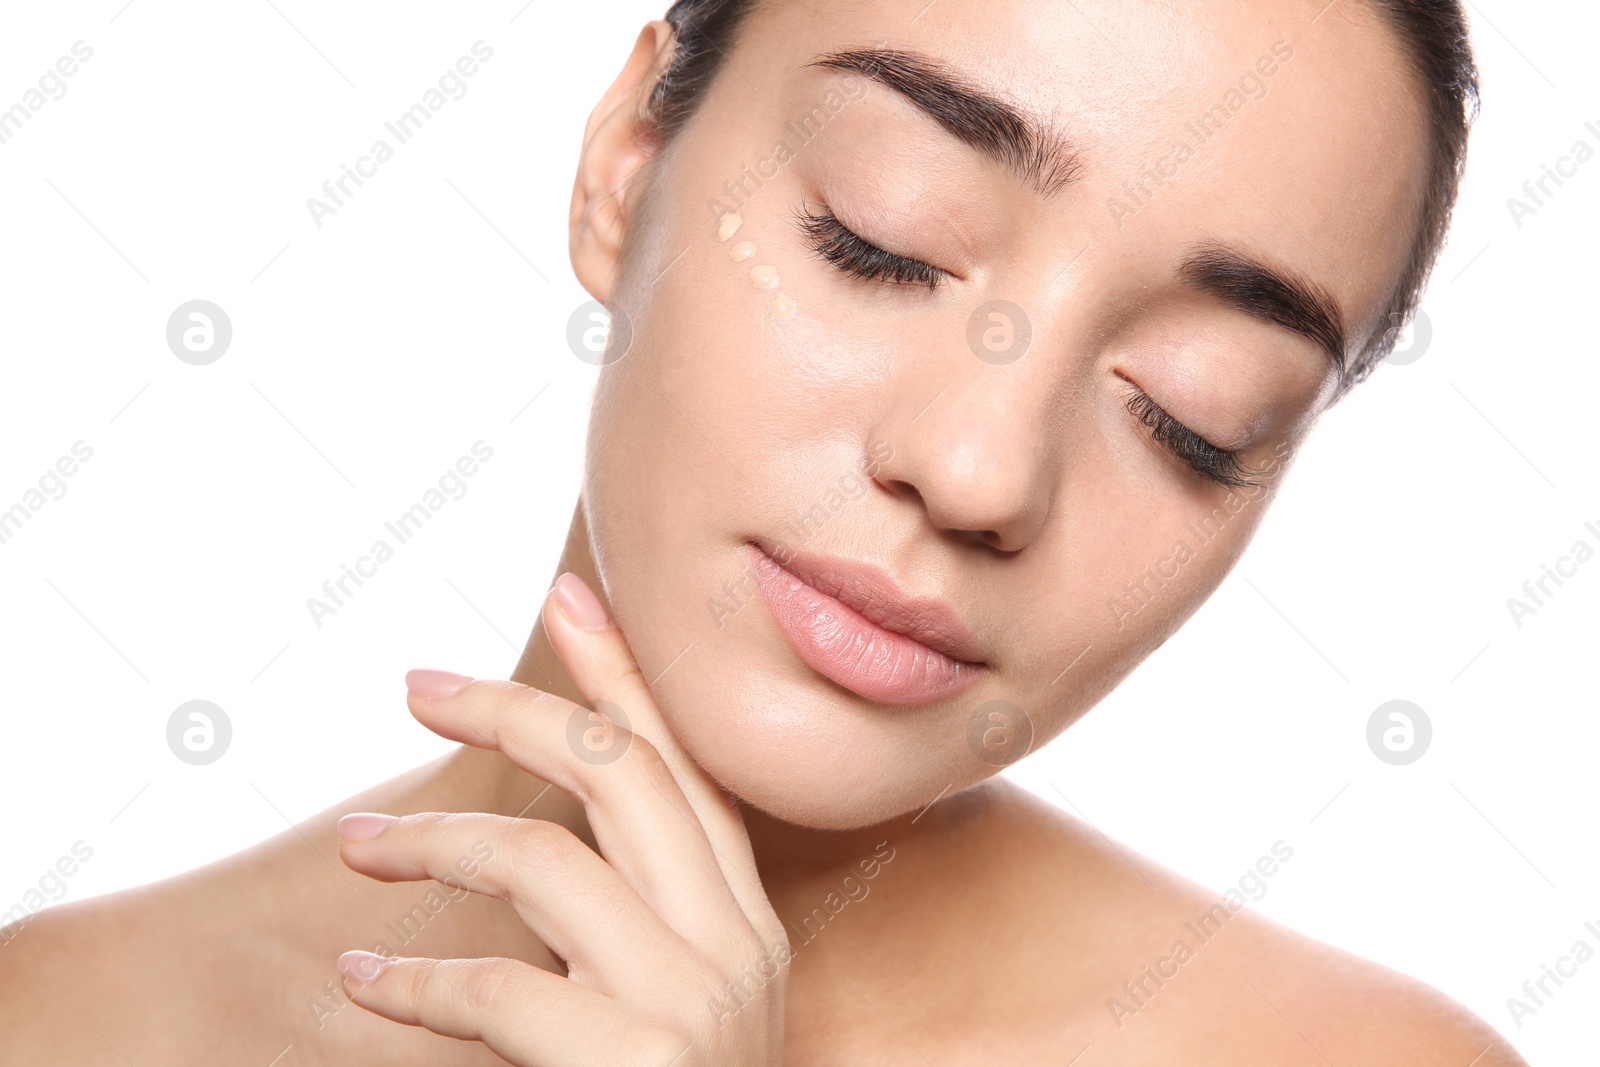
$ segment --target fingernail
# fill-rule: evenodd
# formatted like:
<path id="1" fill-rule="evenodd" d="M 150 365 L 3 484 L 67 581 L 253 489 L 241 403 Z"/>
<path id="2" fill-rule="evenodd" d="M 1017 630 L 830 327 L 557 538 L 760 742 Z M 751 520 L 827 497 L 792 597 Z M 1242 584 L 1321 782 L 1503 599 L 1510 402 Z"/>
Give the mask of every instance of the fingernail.
<path id="1" fill-rule="evenodd" d="M 363 842 L 373 840 L 388 826 L 396 820 L 394 816 L 375 813 L 353 813 L 342 817 L 338 824 L 338 833 L 341 839 L 348 842 Z"/>
<path id="2" fill-rule="evenodd" d="M 606 629 L 610 624 L 610 620 L 603 606 L 588 585 L 574 573 L 565 572 L 557 580 L 554 588 L 558 605 L 566 616 L 581 629 L 595 631 Z"/>
<path id="3" fill-rule="evenodd" d="M 470 677 L 446 671 L 418 669 L 408 672 L 405 679 L 407 687 L 410 691 L 422 696 L 437 698 L 446 698 L 455 696 L 474 680 Z"/>
<path id="4" fill-rule="evenodd" d="M 356 950 L 343 953 L 337 961 L 337 970 L 347 978 L 361 985 L 370 985 L 396 961 L 391 958 L 364 951 Z"/>

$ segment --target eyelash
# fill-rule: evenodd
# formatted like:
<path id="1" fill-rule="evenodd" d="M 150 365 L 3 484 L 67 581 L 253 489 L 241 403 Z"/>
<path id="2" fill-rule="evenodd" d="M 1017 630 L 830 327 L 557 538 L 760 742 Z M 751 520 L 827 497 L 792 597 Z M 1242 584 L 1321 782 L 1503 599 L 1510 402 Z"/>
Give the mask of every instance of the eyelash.
<path id="1" fill-rule="evenodd" d="M 1131 414 L 1152 431 L 1153 438 L 1208 481 L 1232 488 L 1256 487 L 1257 483 L 1244 478 L 1241 464 L 1236 453 L 1218 448 L 1174 419 L 1141 390 L 1135 390 L 1129 397 L 1126 405 Z"/>
<path id="2" fill-rule="evenodd" d="M 840 271 L 864 280 L 896 284 L 925 286 L 931 291 L 936 290 L 946 277 L 946 272 L 922 261 L 888 252 L 870 243 L 848 228 L 836 217 L 825 209 L 815 213 L 803 207 L 797 214 L 797 224 L 818 255 L 827 260 Z"/>

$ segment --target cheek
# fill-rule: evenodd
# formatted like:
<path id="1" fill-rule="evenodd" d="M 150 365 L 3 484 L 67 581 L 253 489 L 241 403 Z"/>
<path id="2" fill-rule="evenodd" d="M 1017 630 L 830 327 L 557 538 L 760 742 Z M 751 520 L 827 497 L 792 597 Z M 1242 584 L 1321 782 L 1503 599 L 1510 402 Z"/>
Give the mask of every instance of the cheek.
<path id="1" fill-rule="evenodd" d="M 743 208 L 738 219 L 715 220 L 706 208 L 686 208 L 662 224 L 619 288 L 618 302 L 632 323 L 633 345 L 625 356 L 602 370 L 591 417 L 586 486 L 596 502 L 605 493 L 647 525 L 730 530 L 741 520 L 814 498 L 820 478 L 847 472 L 886 402 L 885 363 L 893 354 L 853 321 L 854 308 L 829 290 L 826 267 L 808 256 L 788 222 L 786 192 L 774 183 Z"/>
<path id="2" fill-rule="evenodd" d="M 1235 494 L 1195 500 L 1150 484 L 1122 484 L 1127 461 L 1112 455 L 1094 457 L 1087 467 L 1107 474 L 1092 488 L 1083 484 L 1067 505 L 1079 518 L 1064 518 L 1051 540 L 1055 541 L 1040 572 L 1053 575 L 1019 605 L 1020 613 L 1037 621 L 1020 632 L 1042 633 L 1016 670 L 1016 692 L 1035 695 L 1042 743 L 1060 733 L 1091 709 L 1188 620 L 1231 571 L 1256 530 L 1270 498 L 1264 493 L 1254 500 Z"/>
<path id="3" fill-rule="evenodd" d="M 1168 613 L 1178 615 L 1178 623 L 1189 617 L 1226 577 L 1252 538 L 1270 499 L 1267 488 L 1218 493 L 1208 490 L 1189 499 L 1169 498 L 1161 514 L 1146 516 L 1148 530 L 1158 531 L 1144 538 L 1142 557 L 1127 560 L 1126 574 L 1112 594 L 1133 619 L 1164 599 L 1174 602 Z"/>

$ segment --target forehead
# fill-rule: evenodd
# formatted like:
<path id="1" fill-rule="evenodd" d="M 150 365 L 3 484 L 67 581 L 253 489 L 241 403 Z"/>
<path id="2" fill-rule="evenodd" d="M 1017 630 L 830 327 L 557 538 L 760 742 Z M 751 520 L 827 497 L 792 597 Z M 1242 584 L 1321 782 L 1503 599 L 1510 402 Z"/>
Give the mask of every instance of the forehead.
<path id="1" fill-rule="evenodd" d="M 1072 0 L 767 0 L 755 13 L 722 84 L 738 95 L 782 93 L 784 85 L 829 75 L 805 69 L 819 54 L 878 45 L 924 53 L 946 63 L 967 81 L 1062 129 L 1081 162 L 1078 181 L 1041 210 L 1094 229 L 1094 237 L 1158 259 L 1168 249 L 1173 261 L 1196 240 L 1238 241 L 1270 255 L 1326 288 L 1343 306 L 1353 340 L 1389 325 L 1378 321 L 1411 250 L 1426 183 L 1426 112 L 1408 57 L 1389 26 L 1361 0 Z"/>

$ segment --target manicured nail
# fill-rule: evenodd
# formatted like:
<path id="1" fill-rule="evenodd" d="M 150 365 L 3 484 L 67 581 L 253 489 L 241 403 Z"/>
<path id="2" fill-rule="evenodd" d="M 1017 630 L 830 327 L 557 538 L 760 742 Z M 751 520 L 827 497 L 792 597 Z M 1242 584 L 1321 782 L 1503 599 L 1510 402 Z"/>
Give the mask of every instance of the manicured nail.
<path id="1" fill-rule="evenodd" d="M 342 817 L 338 824 L 338 834 L 343 841 L 352 842 L 365 842 L 376 838 L 387 826 L 396 821 L 396 817 L 390 815 L 374 813 L 353 813 Z"/>
<path id="2" fill-rule="evenodd" d="M 422 696 L 438 698 L 446 698 L 456 696 L 474 680 L 470 677 L 450 672 L 421 669 L 409 671 L 405 678 L 407 687 L 410 691 Z"/>
<path id="3" fill-rule="evenodd" d="M 565 572 L 557 580 L 554 588 L 558 605 L 566 616 L 581 629 L 595 631 L 606 629 L 611 623 L 603 606 L 588 585 L 574 573 Z"/>
<path id="4" fill-rule="evenodd" d="M 393 958 L 386 957 L 369 952 L 356 950 L 343 953 L 339 958 L 336 965 L 339 973 L 363 986 L 372 984 L 386 970 L 396 962 Z"/>

